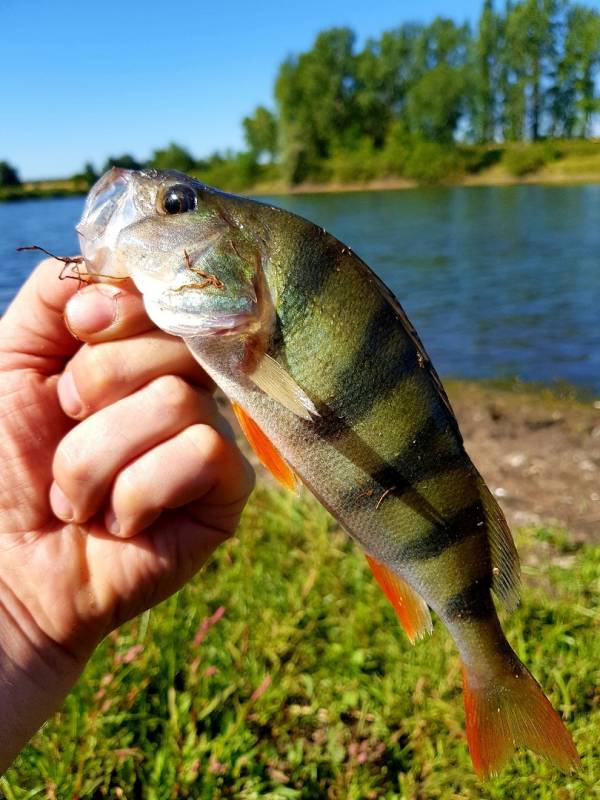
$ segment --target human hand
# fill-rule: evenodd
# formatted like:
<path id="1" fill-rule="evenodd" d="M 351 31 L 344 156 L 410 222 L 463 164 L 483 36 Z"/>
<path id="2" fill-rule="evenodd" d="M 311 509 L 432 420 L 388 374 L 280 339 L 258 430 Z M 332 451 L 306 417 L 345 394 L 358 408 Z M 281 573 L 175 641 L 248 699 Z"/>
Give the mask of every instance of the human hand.
<path id="1" fill-rule="evenodd" d="M 253 484 L 252 470 L 241 455 L 211 395 L 211 383 L 181 342 L 155 329 L 145 315 L 141 298 L 130 285 L 87 287 L 75 296 L 76 282 L 58 280 L 59 264 L 51 259 L 40 264 L 0 322 L 0 703 L 0 770 L 5 767 L 40 724 L 58 707 L 99 641 L 108 631 L 171 594 L 196 572 L 216 546 L 233 532 Z M 65 307 L 67 322 L 83 344 L 71 336 L 62 320 Z"/>

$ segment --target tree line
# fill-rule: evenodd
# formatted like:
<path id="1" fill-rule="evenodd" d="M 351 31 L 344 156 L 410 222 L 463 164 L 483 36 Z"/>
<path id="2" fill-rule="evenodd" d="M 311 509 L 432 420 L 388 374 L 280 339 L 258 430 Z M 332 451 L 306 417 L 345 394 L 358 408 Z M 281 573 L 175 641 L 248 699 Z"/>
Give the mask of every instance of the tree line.
<path id="1" fill-rule="evenodd" d="M 440 16 L 429 25 L 406 23 L 357 49 L 355 33 L 346 27 L 321 32 L 311 49 L 284 61 L 275 80 L 275 112 L 260 107 L 243 122 L 251 150 L 280 160 L 285 176 L 292 181 L 305 179 L 322 161 L 353 150 L 381 150 L 397 141 L 416 139 L 444 144 L 460 141 L 482 143 L 581 137 L 590 137 L 599 107 L 595 81 L 600 61 L 600 14 L 592 8 L 562 0 L 524 0 L 506 3 L 500 11 L 491 0 L 485 0 L 475 29 Z"/>
<path id="2" fill-rule="evenodd" d="M 458 169 L 474 171 L 490 164 L 492 143 L 534 142 L 526 156 L 513 155 L 515 173 L 538 167 L 557 153 L 554 149 L 534 143 L 558 139 L 585 139 L 592 136 L 600 105 L 595 84 L 600 63 L 600 14 L 592 8 L 565 0 L 507 0 L 500 10 L 492 0 L 485 0 L 475 27 L 439 16 L 429 24 L 405 23 L 358 48 L 356 34 L 346 26 L 320 32 L 310 50 L 288 57 L 279 68 L 274 84 L 274 108 L 258 107 L 242 121 L 247 150 L 215 154 L 200 160 L 176 143 L 155 151 L 144 165 L 192 172 L 210 182 L 236 189 L 264 180 L 282 179 L 291 184 L 307 180 L 360 180 L 386 174 L 433 181 Z M 126 154 L 109 158 L 103 168 L 115 165 L 136 168 L 143 164 Z M 15 169 L 1 162 L 0 183 L 19 181 Z M 89 163 L 76 178 L 90 183 L 97 174 Z"/>

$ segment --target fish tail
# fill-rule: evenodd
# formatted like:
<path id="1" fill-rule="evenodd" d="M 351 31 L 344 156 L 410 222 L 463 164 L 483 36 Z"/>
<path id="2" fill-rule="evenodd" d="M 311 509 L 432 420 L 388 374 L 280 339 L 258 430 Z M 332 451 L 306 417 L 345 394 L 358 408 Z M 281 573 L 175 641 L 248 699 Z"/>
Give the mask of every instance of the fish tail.
<path id="1" fill-rule="evenodd" d="M 500 674 L 495 670 L 487 678 L 463 665 L 463 684 L 467 739 L 474 768 L 478 775 L 484 779 L 497 774 L 507 760 L 518 747 L 527 747 L 565 771 L 576 769 L 580 760 L 569 732 L 534 678 L 509 647 Z"/>

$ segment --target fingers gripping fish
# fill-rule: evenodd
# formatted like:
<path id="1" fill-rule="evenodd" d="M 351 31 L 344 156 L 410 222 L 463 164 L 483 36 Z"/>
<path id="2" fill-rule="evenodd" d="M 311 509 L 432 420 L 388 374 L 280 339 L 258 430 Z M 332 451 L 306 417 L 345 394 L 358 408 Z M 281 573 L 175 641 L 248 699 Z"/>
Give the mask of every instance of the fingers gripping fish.
<path id="1" fill-rule="evenodd" d="M 462 658 L 467 735 L 474 768 L 484 777 L 497 772 L 517 746 L 527 746 L 566 770 L 579 762 L 570 735 L 538 685 L 508 644 L 500 627 L 491 592 L 510 610 L 518 602 L 519 560 L 503 514 L 466 453 L 457 423 L 440 381 L 418 337 L 397 300 L 362 260 L 321 228 L 297 216 L 274 207 L 214 190 L 178 172 L 110 170 L 90 191 L 78 231 L 88 271 L 113 276 L 130 276 L 143 294 L 148 314 L 161 329 L 183 338 L 196 358 L 230 399 L 244 431 L 264 464 L 288 487 L 299 478 L 365 550 L 373 574 L 392 603 L 411 642 L 431 632 L 430 607 L 441 617 L 457 644 Z"/>

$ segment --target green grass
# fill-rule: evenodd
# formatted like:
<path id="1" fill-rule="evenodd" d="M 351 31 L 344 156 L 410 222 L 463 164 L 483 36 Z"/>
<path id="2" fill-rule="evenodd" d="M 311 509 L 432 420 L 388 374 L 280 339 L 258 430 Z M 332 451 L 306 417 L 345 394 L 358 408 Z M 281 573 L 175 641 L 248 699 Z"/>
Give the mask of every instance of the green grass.
<path id="1" fill-rule="evenodd" d="M 600 797 L 597 750 L 600 726 L 600 695 L 598 691 L 600 548 L 586 547 L 565 556 L 561 537 L 534 529 L 520 533 L 521 548 L 544 546 L 544 568 L 526 569 L 522 605 L 504 624 L 511 641 L 566 718 L 584 761 L 578 776 L 564 775 L 530 754 L 521 754 L 498 778 L 481 785 L 472 772 L 465 744 L 459 661 L 449 635 L 437 622 L 432 638 L 412 648 L 396 622 L 393 612 L 370 576 L 364 558 L 315 501 L 304 495 L 299 499 L 259 487 L 247 511 L 238 537 L 224 545 L 208 567 L 177 596 L 116 632 L 104 642 L 63 708 L 35 738 L 0 784 L 6 798 L 149 798 L 320 798 L 350 800 L 377 798 L 499 798 L 547 800 Z"/>

